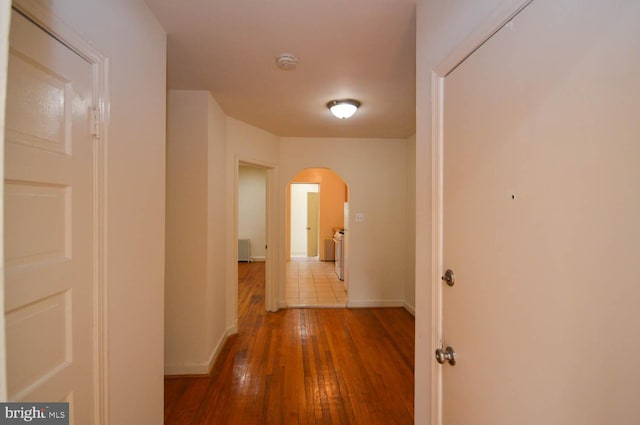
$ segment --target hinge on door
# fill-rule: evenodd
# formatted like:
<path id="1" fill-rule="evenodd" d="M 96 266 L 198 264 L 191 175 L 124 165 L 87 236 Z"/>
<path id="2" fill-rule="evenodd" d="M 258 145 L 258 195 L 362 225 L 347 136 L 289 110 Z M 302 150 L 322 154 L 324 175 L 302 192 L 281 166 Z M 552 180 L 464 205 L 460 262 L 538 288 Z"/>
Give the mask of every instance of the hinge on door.
<path id="1" fill-rule="evenodd" d="M 99 129 L 100 131 L 99 122 L 99 116 L 98 109 L 96 108 L 91 108 L 90 113 L 90 134 L 96 138 L 100 137 Z"/>

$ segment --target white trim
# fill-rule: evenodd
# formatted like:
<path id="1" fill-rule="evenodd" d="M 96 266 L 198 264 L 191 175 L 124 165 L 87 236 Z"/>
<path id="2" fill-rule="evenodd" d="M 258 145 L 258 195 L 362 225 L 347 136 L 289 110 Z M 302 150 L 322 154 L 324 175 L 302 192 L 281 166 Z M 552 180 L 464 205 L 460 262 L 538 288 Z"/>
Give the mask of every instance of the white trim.
<path id="1" fill-rule="evenodd" d="M 266 260 L 266 256 L 251 256 L 251 258 L 250 258 L 252 262 L 265 262 Z"/>
<path id="2" fill-rule="evenodd" d="M 195 375 L 208 375 L 208 362 L 202 362 L 200 363 L 187 363 L 176 365 L 165 365 L 164 370 L 164 375 L 168 377 L 172 376 Z"/>
<path id="3" fill-rule="evenodd" d="M 359 301 L 350 301 L 346 304 L 348 308 L 377 308 L 396 307 L 400 307 L 404 308 L 405 304 L 404 300 L 363 300 Z"/>
<path id="4" fill-rule="evenodd" d="M 227 329 L 227 333 L 228 331 L 229 335 L 233 335 L 238 333 L 238 322 L 236 319 Z"/>
<path id="5" fill-rule="evenodd" d="M 443 120 L 444 78 L 439 76 L 434 72 L 431 79 L 432 91 L 432 144 L 431 148 L 432 166 L 432 222 L 431 231 L 432 235 L 431 264 L 432 274 L 431 278 L 432 312 L 432 324 L 433 328 L 430 353 L 434 353 L 437 348 L 441 346 L 442 324 L 441 306 L 442 302 L 442 285 L 440 278 L 442 268 L 443 226 L 443 175 L 442 171 L 443 153 Z M 441 413 L 442 399 L 442 369 L 431 357 L 430 360 L 432 376 L 431 422 L 434 425 L 442 423 Z"/>
<path id="6" fill-rule="evenodd" d="M 277 301 L 280 295 L 281 289 L 278 264 L 280 257 L 280 252 L 278 224 L 278 200 L 279 196 L 278 185 L 278 167 L 271 164 L 267 170 L 267 185 L 266 208 L 267 212 L 266 223 L 266 242 L 267 246 L 266 257 L 265 307 L 267 311 L 274 312 L 279 310 Z"/>
<path id="7" fill-rule="evenodd" d="M 530 4 L 534 0 L 504 0 L 502 4 L 486 19 L 464 40 L 454 48 L 450 54 L 437 66 L 433 70 L 431 77 L 432 96 L 431 100 L 432 114 L 432 131 L 431 140 L 432 162 L 432 220 L 431 257 L 432 273 L 430 281 L 432 288 L 432 324 L 431 353 L 441 346 L 442 330 L 442 289 L 441 276 L 443 272 L 443 207 L 444 183 L 443 179 L 444 121 L 444 88 L 445 78 L 503 27 Z M 431 357 L 432 379 L 431 404 L 431 425 L 442 425 L 442 368 Z"/>
<path id="8" fill-rule="evenodd" d="M 93 106 L 98 112 L 98 124 L 101 128 L 99 137 L 94 137 L 93 176 L 93 244 L 94 326 L 94 382 L 95 424 L 108 424 L 108 343 L 107 318 L 108 314 L 107 297 L 107 239 L 106 218 L 107 207 L 106 186 L 107 182 L 106 169 L 107 160 L 106 149 L 109 133 L 110 110 L 109 87 L 109 72 L 110 66 L 108 58 L 88 42 L 78 33 L 55 15 L 53 11 L 33 0 L 14 0 L 13 6 L 23 14 L 93 66 Z"/>
<path id="9" fill-rule="evenodd" d="M 8 54 L 9 50 L 9 32 L 11 13 L 11 7 L 10 2 L 3 2 L 0 6 L 0 176 L 4 182 L 4 145 L 5 123 L 5 113 L 7 82 Z M 7 393 L 6 354 L 5 315 L 0 313 L 0 401 L 5 402 L 8 398 Z M 0 305 L 4 306 L 5 285 L 4 276 L 4 185 L 0 185 Z"/>
<path id="10" fill-rule="evenodd" d="M 285 302 L 281 300 L 278 304 L 282 309 L 287 308 L 362 308 L 403 308 L 415 318 L 415 308 L 404 301 L 396 300 L 387 301 L 385 300 L 375 300 L 348 302 L 345 304 L 343 303 L 315 305 L 317 304 L 293 304 L 289 305 Z"/>
<path id="11" fill-rule="evenodd" d="M 207 361 L 198 363 L 187 362 L 182 364 L 165 365 L 164 372 L 165 376 L 182 375 L 205 375 L 210 374 L 221 351 L 229 337 L 237 332 L 237 328 L 232 327 L 228 327 L 219 339 Z"/>
<path id="12" fill-rule="evenodd" d="M 473 32 L 452 50 L 448 56 L 433 69 L 434 73 L 444 78 L 453 71 L 488 40 L 532 2 L 534 0 L 504 0 Z"/>
<path id="13" fill-rule="evenodd" d="M 320 309 L 327 309 L 346 308 L 345 303 L 326 303 L 320 304 L 312 303 L 308 304 L 302 303 L 296 304 L 289 304 L 282 308 L 299 309 L 299 308 Z"/>
<path id="14" fill-rule="evenodd" d="M 13 7 L 19 11 L 59 41 L 91 64 L 99 64 L 105 60 L 106 56 L 104 55 L 84 38 L 72 27 L 56 16 L 53 10 L 42 5 L 37 0 L 13 0 Z"/>

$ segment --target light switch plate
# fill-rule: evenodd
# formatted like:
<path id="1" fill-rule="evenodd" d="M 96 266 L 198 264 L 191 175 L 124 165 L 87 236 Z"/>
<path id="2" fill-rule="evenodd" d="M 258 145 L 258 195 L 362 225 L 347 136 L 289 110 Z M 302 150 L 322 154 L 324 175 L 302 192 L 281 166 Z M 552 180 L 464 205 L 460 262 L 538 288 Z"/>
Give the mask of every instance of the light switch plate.
<path id="1" fill-rule="evenodd" d="M 358 222 L 363 222 L 364 220 L 364 214 L 362 213 L 356 213 L 355 216 L 355 221 Z"/>

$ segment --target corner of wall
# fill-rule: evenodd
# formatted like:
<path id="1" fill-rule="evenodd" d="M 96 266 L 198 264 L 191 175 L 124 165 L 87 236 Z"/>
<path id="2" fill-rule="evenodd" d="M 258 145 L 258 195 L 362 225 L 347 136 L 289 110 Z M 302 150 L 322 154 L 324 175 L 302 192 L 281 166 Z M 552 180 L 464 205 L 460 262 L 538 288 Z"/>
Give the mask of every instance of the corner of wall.
<path id="1" fill-rule="evenodd" d="M 227 328 L 214 345 L 207 361 L 199 362 L 185 362 L 177 364 L 166 364 L 164 370 L 165 376 L 199 375 L 206 375 L 210 374 L 221 351 L 229 337 L 230 336 L 237 333 L 237 326 Z"/>
<path id="2" fill-rule="evenodd" d="M 415 317 L 415 306 L 413 305 L 411 305 L 405 302 L 403 305 L 403 308 L 408 311 L 411 315 Z"/>

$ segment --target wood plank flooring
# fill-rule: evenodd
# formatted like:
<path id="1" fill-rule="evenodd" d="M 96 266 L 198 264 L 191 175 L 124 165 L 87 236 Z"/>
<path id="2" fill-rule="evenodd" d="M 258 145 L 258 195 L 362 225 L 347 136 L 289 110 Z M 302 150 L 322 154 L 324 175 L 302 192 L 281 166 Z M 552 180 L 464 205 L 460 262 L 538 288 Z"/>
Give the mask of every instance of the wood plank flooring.
<path id="1" fill-rule="evenodd" d="M 413 424 L 414 348 L 414 318 L 403 309 L 290 309 L 268 314 L 264 311 L 264 263 L 239 263 L 239 334 L 228 338 L 209 377 L 185 378 L 166 378 L 165 383 L 165 425 L 214 424 L 218 425 L 287 424 L 364 424 L 368 425 Z"/>

